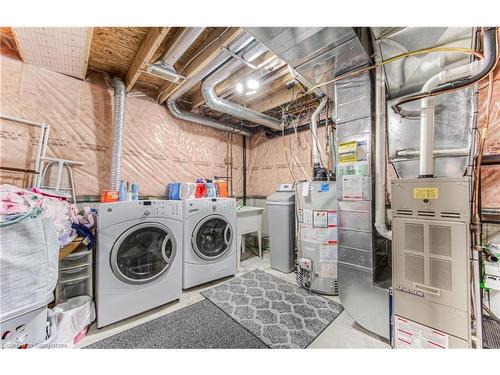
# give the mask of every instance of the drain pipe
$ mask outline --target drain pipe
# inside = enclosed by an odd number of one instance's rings
[[[115,76],[112,81],[112,86],[114,90],[113,122],[113,139],[112,150],[111,173],[111,190],[117,191],[119,187],[123,138],[125,103],[125,98],[126,88],[124,83],[120,78]]]
[[[201,87],[201,91],[206,103],[211,109],[256,123],[270,128],[274,130],[281,130],[281,121],[273,117],[242,106],[222,98],[217,95],[215,89],[217,85],[228,78],[247,63],[250,63],[268,50],[261,43],[257,43],[241,56],[241,59],[234,58],[217,70],[204,80]]]
[[[230,58],[222,49],[220,53],[213,62],[197,73],[189,77],[167,100],[167,106],[173,116],[179,119],[196,123],[206,126],[236,133],[246,136],[251,136],[250,132],[235,128],[231,125],[199,115],[190,112],[179,108],[177,102],[183,95],[198,84],[201,80],[223,64]],[[247,46],[254,40],[250,35],[245,34],[233,42],[232,42],[229,48],[231,51],[236,53]]]
[[[324,167],[320,163],[320,149],[318,137],[317,132],[318,123],[318,119],[322,111],[325,107],[328,101],[328,97],[324,95],[318,106],[313,113],[311,120],[311,125],[312,145],[313,143],[312,151],[313,173],[313,180],[326,180],[327,176],[327,172]]]
[[[376,110],[376,120],[375,145],[376,149],[375,162],[375,228],[380,235],[392,241],[392,230],[389,231],[386,220],[386,162],[386,92],[384,72],[381,67],[376,67],[376,96],[375,100]]]

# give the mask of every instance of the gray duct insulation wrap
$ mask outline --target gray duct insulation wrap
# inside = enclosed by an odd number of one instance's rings
[[[125,102],[125,97],[126,91],[125,86],[122,80],[115,76],[112,81],[112,86],[114,90],[113,119],[113,140],[112,151],[111,174],[111,190],[119,190],[122,149],[124,124]]]

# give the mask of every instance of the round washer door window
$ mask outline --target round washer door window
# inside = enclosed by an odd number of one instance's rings
[[[114,274],[122,281],[131,284],[142,284],[150,282],[156,279],[166,272],[170,267],[175,257],[176,249],[176,245],[174,237],[170,229],[163,225],[156,223],[143,223],[130,228],[121,235],[116,242],[111,252],[111,266]]]
[[[192,239],[192,246],[197,255],[203,259],[208,260],[214,260],[220,258],[227,252],[230,247],[233,234],[231,225],[229,223],[224,217],[217,215],[211,215],[200,221],[193,232]]]

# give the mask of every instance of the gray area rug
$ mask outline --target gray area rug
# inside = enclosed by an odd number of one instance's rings
[[[343,307],[339,304],[320,295],[312,294],[301,288],[260,270],[255,270],[200,293],[211,301],[261,340],[271,348],[305,348],[342,312]]]
[[[268,348],[262,342],[218,308],[207,300],[199,302],[156,319],[145,323],[95,343],[83,349],[172,349],[194,348],[199,349],[236,348]]]

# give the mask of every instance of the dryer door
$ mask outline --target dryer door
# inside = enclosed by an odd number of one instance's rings
[[[176,251],[176,243],[173,234],[169,228],[159,223],[141,223],[126,230],[116,241],[111,251],[111,267],[116,277],[125,283],[134,284],[144,284],[152,281],[158,278],[166,272],[170,267],[175,257]]]
[[[233,236],[233,232],[231,224],[222,216],[218,215],[211,215],[206,217],[198,223],[193,231],[191,241],[193,250],[201,259],[212,261],[220,258],[227,254],[230,249]]]

